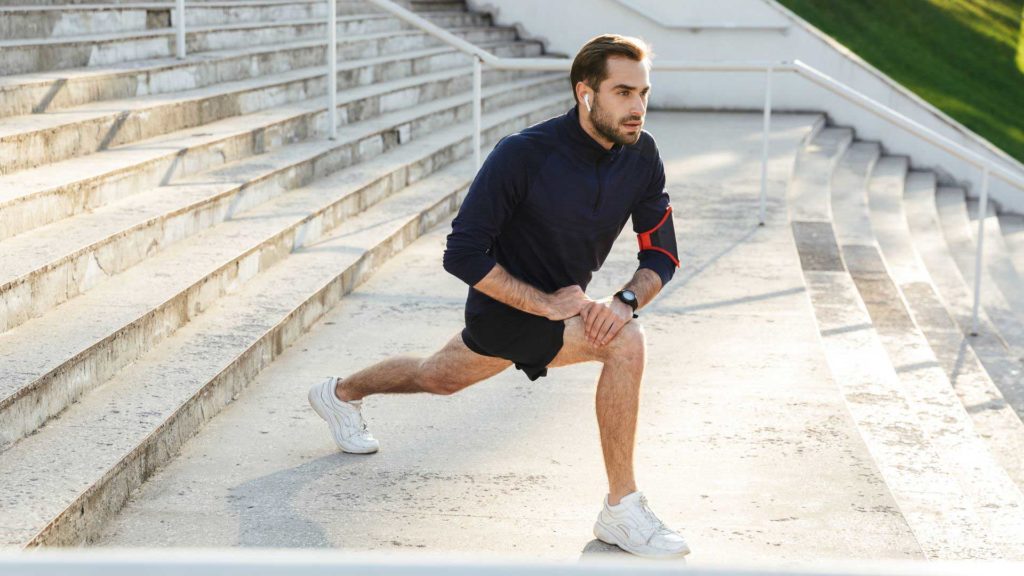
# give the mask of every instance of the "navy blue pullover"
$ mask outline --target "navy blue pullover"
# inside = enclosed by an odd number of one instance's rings
[[[506,306],[473,288],[498,262],[513,276],[547,293],[575,284],[585,290],[594,272],[600,268],[630,216],[639,239],[639,268],[649,268],[658,274],[664,286],[671,278],[679,262],[662,161],[653,137],[644,130],[636,144],[605,149],[579,126],[578,104],[566,113],[503,137],[482,164],[453,222],[443,259],[444,269],[470,285],[465,314],[472,315],[496,306]]]

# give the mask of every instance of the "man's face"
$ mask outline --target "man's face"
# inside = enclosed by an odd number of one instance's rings
[[[623,57],[610,57],[607,61],[608,76],[601,84],[593,99],[590,118],[595,130],[604,138],[616,144],[625,145],[635,144],[639,140],[645,117],[650,86],[648,64]]]

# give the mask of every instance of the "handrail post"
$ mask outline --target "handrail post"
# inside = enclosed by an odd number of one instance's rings
[[[335,141],[337,137],[337,15],[336,0],[328,0],[327,37],[326,51],[327,57],[327,82],[328,104],[327,116],[328,126],[328,138]]]
[[[186,59],[186,44],[185,35],[186,31],[185,16],[185,0],[176,0],[175,20],[176,34],[176,55],[178,59]]]
[[[478,57],[474,56],[473,81],[473,108],[474,126],[473,141],[475,164],[477,170],[479,170],[482,164],[481,155],[482,105],[482,60]]]
[[[980,298],[983,257],[983,250],[985,231],[985,221],[987,217],[987,208],[989,177],[989,165],[982,165],[982,180],[978,211],[978,234],[976,252],[974,283],[974,298],[972,314],[971,335],[976,337],[978,333],[978,321],[980,306]]]
[[[767,175],[767,170],[771,116],[772,77],[773,67],[769,65],[766,70],[765,83],[765,95],[763,115],[762,153],[761,168],[760,197],[760,202],[759,225],[764,227],[766,219]]]

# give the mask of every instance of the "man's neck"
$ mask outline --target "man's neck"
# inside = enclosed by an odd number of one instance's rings
[[[614,143],[606,139],[598,134],[593,125],[588,114],[584,114],[580,108],[579,121],[581,127],[586,133],[606,150],[610,150],[613,146]]]

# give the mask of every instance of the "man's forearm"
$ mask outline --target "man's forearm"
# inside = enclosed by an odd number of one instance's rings
[[[512,276],[500,264],[496,264],[473,288],[496,300],[534,315],[547,316],[548,312],[547,299],[547,294],[527,283]]]
[[[662,287],[662,281],[658,274],[652,270],[647,268],[641,268],[636,271],[633,277],[623,288],[631,291],[636,295],[638,302],[638,309],[642,308],[651,301],[660,291]]]

